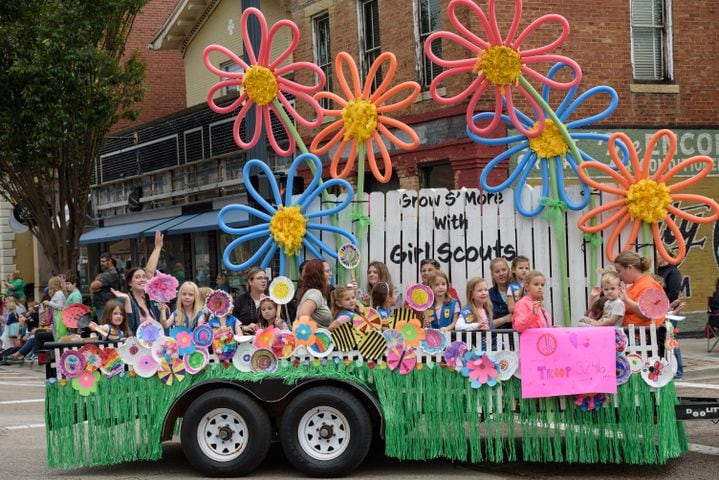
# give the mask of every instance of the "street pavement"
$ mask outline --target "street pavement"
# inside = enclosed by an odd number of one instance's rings
[[[68,479],[88,479],[107,478],[131,480],[158,479],[177,480],[200,477],[185,460],[178,443],[165,443],[163,460],[155,462],[137,462],[111,466],[64,471],[47,469],[46,457],[43,405],[44,397],[44,369],[25,365],[0,366],[0,480],[41,479],[47,478]],[[663,466],[538,464],[521,462],[496,465],[455,463],[440,460],[427,462],[401,462],[384,457],[380,449],[375,448],[365,462],[351,477],[358,479],[376,479],[388,477],[395,479],[429,479],[467,477],[478,479],[514,479],[518,478],[547,479],[598,478],[697,480],[716,480],[719,476],[719,425],[705,420],[686,422],[691,451]],[[706,352],[706,339],[680,339],[685,367],[684,379],[676,383],[679,396],[719,398],[719,346],[711,353]],[[271,453],[261,467],[252,475],[256,478],[269,479],[297,478],[297,474],[284,458],[279,446],[273,446]]]

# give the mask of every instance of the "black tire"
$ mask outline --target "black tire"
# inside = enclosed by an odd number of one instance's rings
[[[269,451],[272,431],[268,415],[254,400],[244,393],[230,389],[217,389],[203,394],[193,401],[187,409],[182,420],[181,437],[181,444],[186,457],[195,469],[208,476],[243,476],[255,469],[264,459]],[[221,436],[227,437],[224,441]]]
[[[295,468],[310,476],[325,477],[335,477],[347,475],[357,468],[366,457],[372,442],[372,422],[363,404],[350,393],[335,386],[316,387],[301,393],[288,405],[283,416],[280,429],[280,438],[285,455]]]

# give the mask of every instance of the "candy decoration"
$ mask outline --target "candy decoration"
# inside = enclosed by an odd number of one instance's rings
[[[58,364],[58,370],[63,377],[70,379],[77,377],[80,373],[84,371],[86,364],[86,360],[84,356],[77,351],[71,350],[66,350],[61,355]]]
[[[448,341],[444,333],[437,329],[425,329],[425,338],[420,341],[420,347],[426,354],[433,355],[441,353],[447,345]]]
[[[239,345],[235,354],[233,357],[233,364],[239,371],[244,372],[251,372],[252,370],[251,360],[254,353],[255,353],[256,349],[252,343],[248,342],[249,343],[242,343]]]
[[[252,355],[250,363],[253,372],[273,372],[277,369],[278,363],[277,357],[268,349],[257,349]]]
[[[416,311],[422,311],[426,310],[432,306],[434,302],[434,295],[432,290],[427,286],[423,284],[415,284],[410,286],[406,293],[405,303],[411,308]]]
[[[214,333],[211,327],[206,324],[199,325],[194,329],[193,336],[193,340],[195,345],[200,348],[209,348],[212,344]]]
[[[378,311],[372,308],[366,307],[361,308],[359,313],[355,314],[352,320],[354,328],[358,330],[362,335],[366,335],[370,330],[381,330],[382,324],[382,318]]]
[[[90,313],[90,309],[85,305],[81,303],[74,303],[63,308],[61,316],[63,324],[68,328],[77,329],[80,317],[81,317]]]
[[[208,365],[209,361],[209,354],[207,350],[203,349],[197,349],[191,353],[186,355],[183,360],[185,369],[188,374],[194,375],[200,372]]]
[[[186,373],[184,361],[176,357],[171,363],[165,360],[161,362],[157,371],[157,375],[165,385],[170,386],[175,382],[181,382],[185,377]]]
[[[231,313],[234,307],[231,296],[226,292],[222,290],[215,290],[205,299],[205,307],[213,316],[220,317],[224,317]]]
[[[269,287],[269,295],[272,300],[279,305],[284,305],[290,302],[294,298],[295,292],[295,287],[293,282],[287,276],[279,276],[274,278]]]
[[[387,348],[387,341],[385,336],[381,333],[379,331],[373,330],[358,341],[357,347],[362,356],[365,358],[378,361],[385,352]]]
[[[315,339],[313,343],[306,346],[310,354],[311,355],[318,358],[323,358],[328,356],[333,351],[334,347],[331,337],[331,333],[327,330],[323,328],[320,328],[315,331]]]
[[[399,369],[400,375],[406,375],[414,369],[417,363],[417,356],[414,348],[408,347],[401,345],[397,345],[388,349],[386,356],[387,356],[387,367],[392,371]]]
[[[148,320],[139,324],[137,331],[137,337],[141,345],[150,349],[155,341],[164,336],[164,330],[162,326],[159,322],[152,320]]]
[[[81,347],[78,351],[84,357],[86,362],[85,369],[89,371],[96,371],[100,369],[103,363],[101,356],[101,352],[99,347],[94,344],[86,344]]]
[[[145,291],[150,299],[150,300],[161,303],[167,303],[176,298],[179,285],[178,281],[174,276],[160,272],[156,272],[155,276],[148,280],[145,286]]]

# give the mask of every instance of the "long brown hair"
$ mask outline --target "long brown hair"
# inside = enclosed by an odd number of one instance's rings
[[[318,289],[326,299],[329,295],[330,285],[325,279],[324,266],[324,260],[316,259],[308,260],[303,269],[303,274],[301,278],[301,286],[298,296],[300,300],[309,289]]]
[[[372,261],[368,266],[367,273],[371,267],[375,267],[378,273],[378,283],[383,282],[391,282],[390,275],[388,268],[384,262],[378,261]],[[371,291],[373,287],[367,282],[367,292]]]
[[[651,260],[647,257],[641,256],[634,252],[630,251],[623,251],[615,257],[614,263],[618,264],[624,267],[632,266],[636,268],[641,272],[645,272],[650,269],[651,264]]]
[[[111,319],[115,308],[119,308],[122,313],[123,320],[119,327],[118,327],[122,332],[125,337],[132,336],[129,328],[128,323],[127,315],[125,310],[124,305],[117,300],[111,299],[106,302],[105,307],[101,321],[101,325],[109,325],[111,329],[114,327],[111,322]]]

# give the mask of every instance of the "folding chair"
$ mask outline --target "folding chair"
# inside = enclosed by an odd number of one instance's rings
[[[707,352],[712,352],[719,342],[719,312],[711,312],[711,303],[712,297],[707,297],[707,323],[704,330],[707,341]]]

